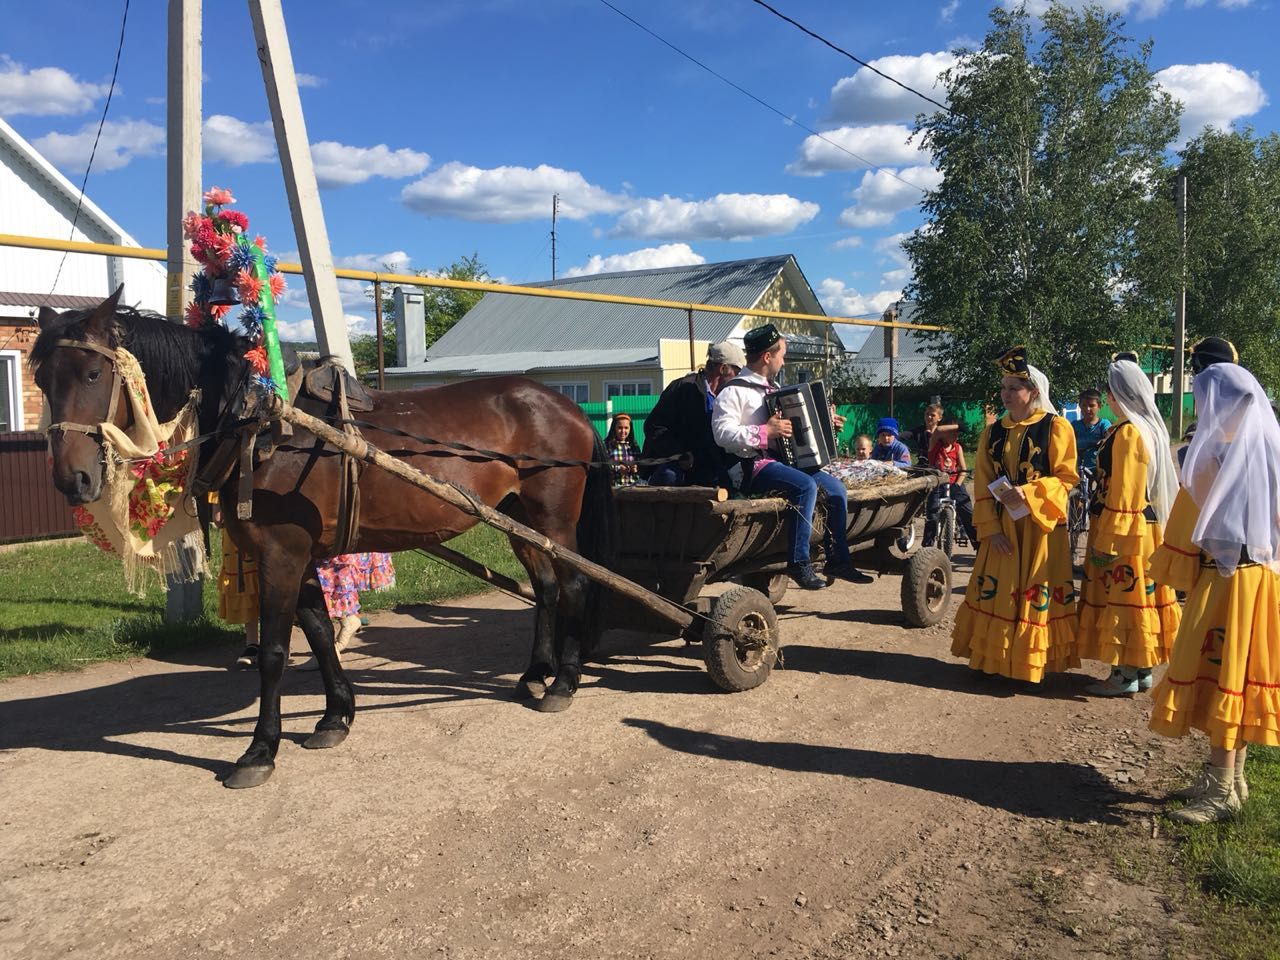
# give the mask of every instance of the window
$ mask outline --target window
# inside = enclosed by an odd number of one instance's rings
[[[589,401],[587,383],[565,383],[552,382],[545,384],[550,388],[557,391],[577,403],[585,403]]]
[[[0,433],[19,431],[23,429],[21,399],[22,395],[21,372],[21,355],[16,351],[0,351]]]
[[[652,380],[638,381],[606,382],[605,387],[606,400],[617,396],[626,397],[632,397],[652,394]]]

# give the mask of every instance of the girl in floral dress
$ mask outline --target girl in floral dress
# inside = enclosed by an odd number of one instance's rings
[[[317,577],[321,586],[329,616],[335,623],[335,650],[340,654],[353,640],[361,625],[359,593],[387,589],[395,585],[395,573],[390,553],[356,553],[335,556],[316,563]],[[317,669],[317,661],[312,657],[300,669]]]

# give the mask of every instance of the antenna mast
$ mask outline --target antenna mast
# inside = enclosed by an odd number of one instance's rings
[[[554,282],[556,278],[557,254],[556,247],[556,224],[558,209],[558,194],[553,194],[552,223],[550,236],[551,242],[551,278]]]

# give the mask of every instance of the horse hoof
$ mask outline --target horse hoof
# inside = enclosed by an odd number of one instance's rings
[[[274,771],[274,764],[253,764],[255,765],[238,766],[224,782],[224,786],[231,789],[242,789],[260,786],[269,780]]]
[[[552,713],[565,711],[571,706],[573,699],[571,696],[548,693],[536,704],[536,709],[540,712]]]
[[[326,749],[338,746],[347,738],[349,731],[346,727],[317,730],[301,744],[305,749]]]
[[[514,694],[516,700],[522,700],[536,699],[541,697],[545,694],[546,688],[545,682],[536,680],[530,681],[522,680],[517,683]]]

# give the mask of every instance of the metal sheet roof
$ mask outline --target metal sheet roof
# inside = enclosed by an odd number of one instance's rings
[[[609,350],[525,351],[442,357],[428,357],[424,364],[410,368],[387,368],[386,376],[434,374],[454,376],[520,374],[566,369],[584,369],[616,367],[651,361],[657,363],[657,354],[652,347],[634,347],[629,349]]]
[[[427,368],[437,358],[538,351],[557,351],[570,343],[583,351],[645,348],[653,356],[661,339],[687,339],[688,319],[686,312],[628,305],[529,297],[490,293],[427,352]],[[790,254],[747,260],[585,276],[528,285],[533,286],[747,308],[751,308],[788,263]],[[694,311],[696,339],[714,342],[728,337],[742,319],[737,315]]]

